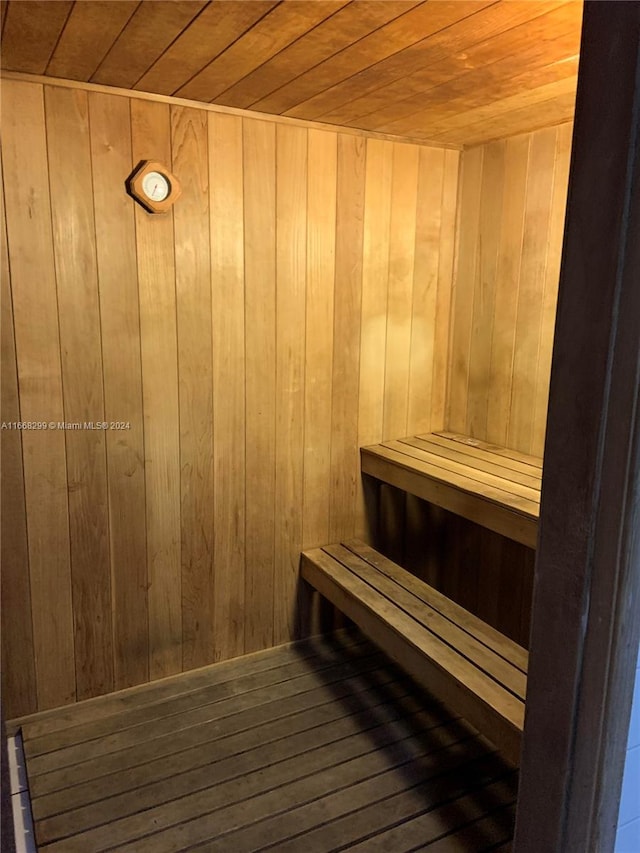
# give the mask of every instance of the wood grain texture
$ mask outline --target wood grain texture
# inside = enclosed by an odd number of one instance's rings
[[[45,96],[54,250],[55,257],[65,422],[76,424],[97,423],[105,421],[97,266],[92,196],[91,156],[87,93],[45,87]],[[113,690],[112,611],[105,431],[85,427],[65,430],[74,621],[77,698],[87,698]],[[67,166],[70,161],[75,165],[71,171]]]
[[[7,115],[3,134],[20,414],[38,420],[45,409],[57,421],[63,419],[54,253],[62,271],[82,269],[76,306],[64,292],[60,326],[71,349],[64,353],[65,397],[75,406],[97,399],[107,421],[127,423],[126,429],[69,433],[69,478],[62,431],[22,432],[30,576],[39,580],[19,606],[16,621],[27,627],[33,614],[36,685],[41,708],[75,699],[75,669],[88,655],[91,673],[112,666],[116,689],[267,646],[313,626],[314,609],[297,587],[298,551],[327,542],[336,531],[347,537],[377,524],[377,498],[361,491],[358,445],[382,439],[383,403],[396,397],[389,384],[403,377],[397,395],[420,421],[430,422],[431,379],[443,324],[430,346],[400,342],[403,361],[385,374],[389,268],[403,281],[402,323],[424,325],[448,305],[457,155],[435,150],[399,145],[393,190],[393,142],[257,119],[71,85],[51,87],[51,139],[47,138],[40,85],[13,80],[5,83]],[[100,593],[85,611],[95,614],[110,585],[110,604],[91,630],[83,622],[79,649],[74,653],[69,559],[67,491],[75,465],[88,469],[97,499],[84,534],[74,521],[73,540],[89,554],[100,554]],[[148,215],[126,195],[124,181],[141,158],[157,158],[177,173],[184,195],[170,214]],[[111,638],[110,662],[88,651],[87,640],[102,631]],[[47,160],[53,154],[58,179],[74,174],[67,187],[51,197]],[[83,519],[85,491],[72,488],[69,500],[77,519]],[[39,180],[25,183],[27,138]],[[79,237],[71,247],[62,237],[77,219]],[[86,312],[88,334],[77,335],[79,306]],[[84,585],[98,577],[96,565],[75,578]],[[66,673],[73,679],[70,690],[60,696]],[[16,684],[13,656],[8,684]],[[52,508],[45,518],[39,509],[44,501]],[[71,143],[62,128],[74,128]],[[44,315],[30,305],[48,305]],[[55,232],[48,212],[54,204]]]
[[[336,247],[332,405],[330,540],[339,539],[345,530],[352,529],[355,523],[356,501],[356,483],[358,476],[358,432],[357,428],[359,373],[363,227],[366,149],[362,140],[338,138],[336,228]]]
[[[245,648],[245,610],[246,497],[245,438],[245,343],[243,137],[242,120],[236,117],[209,115],[210,226],[212,282],[213,383],[214,533],[215,572],[214,577],[214,660],[240,655]]]
[[[0,594],[3,602],[2,665],[3,718],[17,716],[37,706],[33,634],[31,614],[28,547],[24,483],[22,435],[20,430],[3,428],[0,437],[0,496],[2,504],[0,539],[1,569]],[[4,203],[4,195],[0,194],[0,231],[1,331],[1,351],[2,363],[0,404],[3,423],[21,421],[15,346],[14,325]]]
[[[151,678],[166,676],[182,669],[182,620],[180,498],[180,450],[174,233],[172,212],[154,217],[136,204],[135,210],[143,387],[146,501],[147,565],[149,592],[149,673]],[[171,159],[170,118],[168,106],[132,100],[131,105],[132,147],[134,163],[144,159],[153,159],[169,164]]]
[[[136,244],[133,207],[123,189],[122,176],[130,173],[133,167],[129,102],[114,96],[90,93],[89,100],[95,230],[99,288],[105,421],[128,422],[127,430],[107,430],[106,437],[111,573],[111,592],[115,689],[124,688],[147,680],[149,671],[144,437]]]
[[[47,73],[53,76],[82,80],[90,80],[95,70],[138,6],[137,0],[98,0],[85,0],[81,3],[74,3],[70,14],[46,69]]]
[[[5,180],[5,196],[20,399],[20,416],[26,421],[60,422],[64,421],[54,253],[50,202],[43,91],[42,86],[8,83],[3,86],[3,102],[6,112],[3,124],[3,165]],[[43,709],[75,701],[76,691],[65,442],[64,430],[25,430],[22,435],[34,648],[38,708]],[[28,611],[22,618],[30,619]]]
[[[308,130],[307,181],[307,231],[305,373],[303,492],[303,547],[314,547],[329,540],[330,465],[331,455],[331,412],[336,224],[337,153],[337,134]]]
[[[180,177],[182,196],[174,212],[174,238],[175,242],[178,382],[178,401],[180,417],[180,487],[182,632],[182,666],[186,669],[204,665],[212,660],[214,644],[214,527],[210,524],[214,514],[213,423],[212,320],[210,261],[208,127],[207,116],[197,110],[173,108],[171,112],[172,172]]]
[[[276,242],[276,378],[276,470],[274,500],[275,525],[274,622],[274,645],[293,640],[304,626],[296,626],[298,613],[297,600],[299,556],[302,547],[304,460],[304,406],[307,234],[307,130],[279,127],[277,131]]]
[[[3,64],[6,69],[129,87],[144,91],[326,122],[333,125],[390,133],[411,141],[439,140],[454,145],[476,144],[569,121],[573,116],[582,11],[581,0],[509,0],[440,0],[435,4],[410,0],[314,0],[288,0],[282,4],[271,0],[218,0],[214,3],[185,2],[91,0],[75,3],[9,2],[2,40]]]
[[[245,625],[245,650],[252,651],[272,645],[274,628],[273,619],[275,524],[272,501],[275,490],[276,416],[275,406],[276,376],[276,129],[264,122],[243,121],[245,264],[245,320],[246,418],[246,604],[253,616]]]
[[[452,349],[449,396],[449,429],[538,456],[542,453],[561,246],[570,151],[570,126],[563,125],[470,149],[464,153],[458,245],[458,257],[452,326]]]
[[[66,0],[62,2],[51,3],[46,0],[35,0],[31,3],[14,2],[8,4],[2,32],[2,57],[3,67],[11,67],[15,70],[38,74],[44,73],[57,42],[62,32],[74,4]]]
[[[168,3],[163,0],[149,0],[138,5],[134,13],[113,43],[95,71],[90,78],[92,82],[101,83],[113,86],[133,87],[153,63],[160,53],[164,52],[207,4],[201,0],[183,0],[179,3]]]

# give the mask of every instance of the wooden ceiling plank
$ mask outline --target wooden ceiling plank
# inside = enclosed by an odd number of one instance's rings
[[[217,0],[207,6],[185,31],[181,34],[134,85],[133,89],[161,94],[172,95],[183,85],[277,5],[277,0],[255,0],[239,3],[232,0]]]
[[[450,2],[406,3],[394,3],[405,7],[405,12],[392,21],[316,66],[269,95],[253,104],[252,109],[279,114],[289,110],[293,111],[296,105],[313,97],[319,92],[336,84],[412,44],[426,32],[436,31],[458,16],[463,7],[471,12],[472,8],[485,6],[495,0],[460,0],[454,3]]]
[[[477,123],[493,119],[519,107],[540,102],[561,94],[565,94],[575,90],[577,82],[577,58],[571,62],[556,64],[522,76],[527,85],[515,94],[497,99],[492,98],[481,105],[438,121],[429,121],[429,133],[436,136],[469,127]]]
[[[2,68],[9,70],[43,75],[74,3],[63,0],[53,3],[46,0],[34,0],[28,3],[12,0],[8,6],[2,39]]]
[[[580,35],[581,3],[565,4],[548,13],[543,3],[530,4],[529,8],[541,14],[466,48],[458,50],[437,62],[379,89],[323,118],[328,121],[357,122],[366,117],[373,125],[401,118],[422,109],[426,91],[455,79],[463,77],[477,69],[491,66],[507,58],[517,59],[514,68],[505,69],[505,74],[510,76],[527,65],[523,55],[535,47],[535,55],[539,57],[544,55],[550,41],[554,43],[553,61],[563,57],[558,53],[557,38],[568,34],[567,55],[577,54],[579,47]]]
[[[558,6],[562,0],[530,2],[526,0],[512,0],[512,2],[470,3],[454,0],[454,2],[439,2],[435,4],[438,14],[443,15],[448,9],[450,13],[448,24],[444,18],[443,26],[433,33],[421,31],[421,40],[387,58],[370,66],[288,110],[286,114],[313,119],[336,114],[338,108],[384,86],[397,83],[426,67],[433,67],[454,53],[458,53],[503,31],[531,19],[540,10],[547,11]]]
[[[345,6],[348,0],[315,0],[311,3],[306,0],[289,0],[277,6],[185,85],[176,92],[177,96],[206,101],[215,101],[217,96],[236,83],[322,22]]]
[[[289,83],[294,79],[398,17],[406,11],[402,4],[381,2],[377,0],[359,0],[349,4],[250,74],[241,81],[221,94],[216,102],[240,108],[250,108],[254,103]]]
[[[492,140],[510,137],[515,135],[561,124],[573,120],[575,108],[575,93],[570,93],[509,112],[493,120],[485,120],[463,130],[453,132],[449,135],[456,138],[458,144],[468,147],[478,145]]]
[[[84,0],[75,3],[73,8],[45,72],[53,76],[88,81],[93,73],[139,5],[139,0]]]
[[[506,57],[493,65],[478,68],[459,78],[432,89],[413,101],[414,109],[409,115],[393,118],[397,113],[390,109],[389,114],[392,120],[384,121],[384,115],[358,120],[358,124],[364,129],[400,128],[417,126],[424,127],[426,121],[440,120],[455,116],[469,109],[515,94],[520,90],[529,88],[528,77],[538,71],[555,63],[561,64],[575,49],[573,35],[556,40],[552,45],[544,45],[541,51],[539,42],[533,41],[528,50]],[[563,71],[559,68],[557,76],[563,77]],[[419,110],[414,108],[419,103]]]
[[[166,2],[166,0],[144,0],[118,37],[91,78],[92,82],[127,88],[132,87],[207,5],[207,0],[181,0],[181,2]]]
[[[5,21],[6,19],[8,7],[8,0],[0,0],[1,22],[2,32],[4,32]]]

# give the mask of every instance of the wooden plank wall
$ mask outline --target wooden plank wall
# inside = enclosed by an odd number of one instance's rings
[[[457,264],[452,315],[452,342],[447,424],[448,429],[539,456],[543,454],[551,358],[571,144],[572,124],[564,124],[465,150],[462,159]]]
[[[3,270],[3,422],[126,422],[122,430],[2,430],[3,701],[8,718],[86,698],[286,641],[303,633],[309,620],[297,605],[299,550],[366,530],[358,445],[445,425],[446,362],[459,153],[413,146],[346,133],[311,129],[101,91],[4,81],[2,147],[8,245]],[[124,180],[141,158],[162,160],[180,177],[184,194],[172,212],[152,218],[125,196]]]

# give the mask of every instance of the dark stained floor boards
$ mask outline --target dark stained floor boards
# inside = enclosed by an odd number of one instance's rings
[[[16,722],[22,727],[38,846],[45,853],[100,853],[104,851],[155,853],[192,850],[233,852],[267,850],[309,853],[324,851],[410,851],[427,849],[433,853],[508,850],[513,828],[518,773],[500,757],[493,745],[420,688],[358,634],[339,633],[330,638],[307,641],[259,653]]]

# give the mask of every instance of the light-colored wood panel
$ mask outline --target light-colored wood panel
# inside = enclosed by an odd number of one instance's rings
[[[173,214],[151,215],[136,204],[135,208],[143,386],[146,504],[148,593],[149,609],[149,672],[152,679],[178,672],[182,666],[180,486],[180,468],[175,271]],[[134,162],[144,159],[152,159],[169,164],[171,160],[169,108],[165,105],[131,100],[132,147]]]
[[[275,55],[343,7],[348,0],[317,0],[313,4],[302,0],[289,0],[288,4],[277,4],[274,9],[254,24],[252,28],[237,40],[176,92],[179,96],[207,101],[211,101],[269,60]]]
[[[376,107],[371,104],[392,105],[408,95],[402,87],[402,81],[425,68],[432,68],[437,82],[439,63],[446,62],[452,55],[458,59],[458,64],[465,61],[464,52],[473,45],[529,18],[534,7],[524,3],[496,4],[492,2],[459,2],[452,3],[438,3],[434,9],[425,8],[422,14],[432,23],[419,30],[419,41],[412,32],[412,38],[401,52],[393,52],[384,59],[322,92],[299,106],[300,115],[309,118],[324,118],[342,123],[369,113]],[[382,92],[383,101],[375,95],[385,85],[390,89]]]
[[[70,14],[47,67],[47,73],[56,76],[81,80],[89,80],[93,73],[138,6],[138,0],[84,0],[80,3],[74,3]]]
[[[500,204],[501,231],[497,270],[494,330],[491,345],[491,360],[487,393],[487,410],[486,437],[489,442],[506,445],[510,412],[515,327],[520,276],[525,203],[528,173],[530,142],[530,136],[521,136],[505,141],[505,154],[504,197]],[[494,220],[499,216],[495,210],[490,214]]]
[[[276,193],[277,202],[276,221],[277,244],[276,259],[276,336],[277,346],[276,375],[276,470],[274,500],[275,524],[274,645],[294,639],[298,629],[296,623],[299,558],[302,542],[302,522],[304,435],[304,403],[307,234],[307,130],[279,127],[277,132]]]
[[[439,283],[440,249],[441,243],[454,238],[453,233],[442,232],[442,226],[445,154],[444,150],[426,148],[418,151],[418,172],[416,176],[417,193],[414,250],[413,288],[410,345],[407,422],[407,433],[426,431],[431,428],[431,402],[433,391],[433,367],[435,352],[436,315]]]
[[[495,288],[495,297],[485,329],[479,329],[475,352],[482,351],[482,357],[473,356],[474,380],[464,389],[464,377],[452,370],[450,399],[469,412],[486,410],[486,422],[473,421],[473,435],[477,438],[538,456],[542,455],[546,416],[546,402],[553,337],[571,138],[571,124],[509,138],[498,146],[504,146],[503,189],[497,193],[494,180],[482,186],[478,203],[479,214],[473,221],[465,217],[464,206],[470,187],[463,187],[459,242],[459,266],[456,281],[456,304],[460,310],[474,299],[474,317],[479,293],[483,295],[488,288]],[[484,250],[488,240],[481,235],[489,229],[489,233],[499,231],[496,266],[492,272],[477,279],[468,272],[470,260],[465,248],[474,242]],[[471,343],[471,327],[455,315],[453,333],[458,351]],[[465,152],[463,159],[485,157],[497,144],[488,144]],[[454,422],[452,405],[449,429],[469,434],[471,420],[461,431],[462,417]],[[490,323],[493,327],[490,343],[488,331]],[[490,360],[486,358],[490,345]]]
[[[166,50],[207,4],[201,0],[182,0],[178,3],[169,3],[164,0],[147,0],[138,6],[133,15],[110,47],[108,52],[90,78],[94,82],[115,86],[133,87],[154,62],[158,56]]]
[[[0,492],[2,509],[0,534],[1,572],[0,593],[3,605],[2,624],[2,680],[3,714],[9,718],[26,713],[37,706],[33,634],[31,611],[29,565],[23,463],[22,432],[12,426],[21,420],[15,345],[13,312],[3,192],[0,192],[0,227],[1,339],[1,408],[2,430],[0,434]]]
[[[553,192],[551,203],[547,260],[542,301],[542,310],[535,396],[535,406],[533,414],[533,432],[531,451],[534,455],[543,455],[546,426],[552,351],[552,340],[555,321],[564,231],[564,227],[573,125],[565,124],[557,129]]]
[[[43,74],[74,4],[65,0],[53,3],[46,0],[33,0],[33,2],[9,2],[2,32],[2,61],[3,67],[28,73]]]
[[[336,256],[332,398],[332,414],[330,540],[336,540],[345,536],[354,529],[355,519],[358,470],[358,402],[363,230],[366,149],[362,140],[341,136],[338,141],[336,233]]]
[[[466,433],[467,399],[471,329],[472,325],[474,284],[478,274],[478,261],[479,225],[484,149],[478,148],[466,152],[462,164],[457,261],[456,279],[453,292],[452,331],[452,346],[449,370],[450,378],[448,401],[448,425],[451,430]]]
[[[180,419],[180,445],[182,644],[183,668],[189,669],[212,662],[215,642],[214,623],[214,528],[213,415],[213,400],[210,250],[209,241],[209,172],[207,116],[201,111],[173,107],[171,114],[172,171],[181,180],[182,196],[174,211],[177,328],[178,388]]]
[[[547,264],[557,130],[552,128],[535,134],[531,140],[530,159],[531,179],[528,183],[525,204],[522,259],[515,334],[514,360],[513,365],[514,379],[512,387],[507,445],[531,454],[533,439],[533,410],[535,403],[535,388],[540,339],[542,312],[542,292]]]
[[[361,126],[382,129],[417,126],[424,128],[424,120],[429,116],[445,117],[519,91],[512,80],[525,70],[528,75],[577,53],[579,49],[579,33],[576,27],[576,15],[580,10],[579,4],[562,3],[552,2],[537,2],[534,7],[515,3],[512,8],[512,27],[487,40],[474,43],[465,49],[465,62],[461,69],[458,53],[443,59],[435,67],[428,67],[388,87],[371,102],[381,105],[358,118]],[[499,5],[487,11],[487,17],[505,14]],[[532,88],[521,81],[522,88]]]
[[[105,430],[92,426],[105,421],[97,268],[92,195],[92,182],[87,93],[45,87],[45,107],[47,127],[53,233],[56,273],[65,421],[80,426],[65,430],[74,621],[77,694],[81,700],[113,690],[113,655],[111,621],[111,590]]]
[[[372,30],[382,26],[402,13],[402,7],[395,3],[382,3],[377,0],[361,0],[357,4],[349,3],[275,56],[220,95],[217,102],[238,107],[248,107],[285,85],[295,78],[366,36]]]
[[[214,654],[216,659],[238,656],[245,650],[245,626],[253,618],[245,608],[245,541],[247,533],[245,511],[245,345],[244,239],[243,204],[243,134],[241,118],[209,115],[210,231],[211,235],[213,366],[214,407],[213,414],[214,504],[213,526],[215,546],[214,599]]]
[[[337,150],[337,134],[308,130],[307,189],[306,335],[304,393],[303,534],[303,547],[314,547],[329,540],[330,466],[331,452],[331,413],[336,222]]]
[[[2,135],[9,256],[12,276],[14,317],[21,418],[27,422],[51,422],[55,425],[64,420],[55,274],[45,129],[43,91],[40,85],[5,82],[3,86],[3,108],[5,112]],[[65,445],[63,430],[26,430],[22,434],[33,627],[38,708],[43,709],[75,701],[76,694]]]
[[[367,144],[366,161],[361,318],[360,341],[358,436],[358,446],[372,444],[382,439],[383,425],[389,272],[389,251],[392,177],[393,171],[393,145],[377,140],[369,140]],[[357,480],[357,536],[370,540],[374,521],[370,516],[371,510],[366,504],[364,481],[360,476]]]
[[[407,434],[413,289],[419,154],[417,147],[395,144],[393,148],[393,171],[391,197],[389,252],[389,282],[386,339],[385,384],[383,422],[383,438],[394,438]]]
[[[505,142],[495,142],[484,147],[479,221],[477,275],[474,282],[473,311],[470,335],[468,386],[468,400],[465,432],[471,436],[486,435],[487,414],[489,393],[486,378],[490,371],[491,351],[496,303],[496,284],[502,217],[502,205],[505,174]]]
[[[210,3],[196,19],[157,59],[135,85],[134,89],[169,94],[173,94],[212,60],[273,8],[277,4],[271,0],[256,0],[250,3],[238,3],[231,0],[220,0],[220,2]]]
[[[128,424],[125,430],[107,430],[106,438],[111,570],[111,592],[115,689],[125,688],[147,680],[149,675],[144,437],[136,247],[133,205],[123,188],[122,177],[133,169],[129,102],[121,98],[92,92],[89,98],[94,210],[100,305],[105,421]]]
[[[251,651],[269,646],[273,641],[274,549],[275,539],[273,497],[275,486],[276,414],[275,410],[276,372],[276,152],[275,127],[267,123],[243,121],[245,233],[246,413],[246,604],[253,617],[245,623],[245,650]]]
[[[438,281],[434,337],[433,371],[431,402],[431,429],[439,429],[444,427],[446,417],[449,367],[452,300],[456,239],[456,222],[457,218],[460,159],[458,152],[445,151],[443,182],[441,203],[442,207],[439,252]]]
[[[427,33],[432,33],[456,19],[459,11],[445,6],[429,9],[425,5],[412,2],[394,3],[398,14],[396,18],[385,26],[375,30],[351,46],[343,50],[266,98],[253,105],[257,109],[309,118],[315,118],[335,106],[334,87],[373,66],[378,67],[387,58],[415,43]]]

